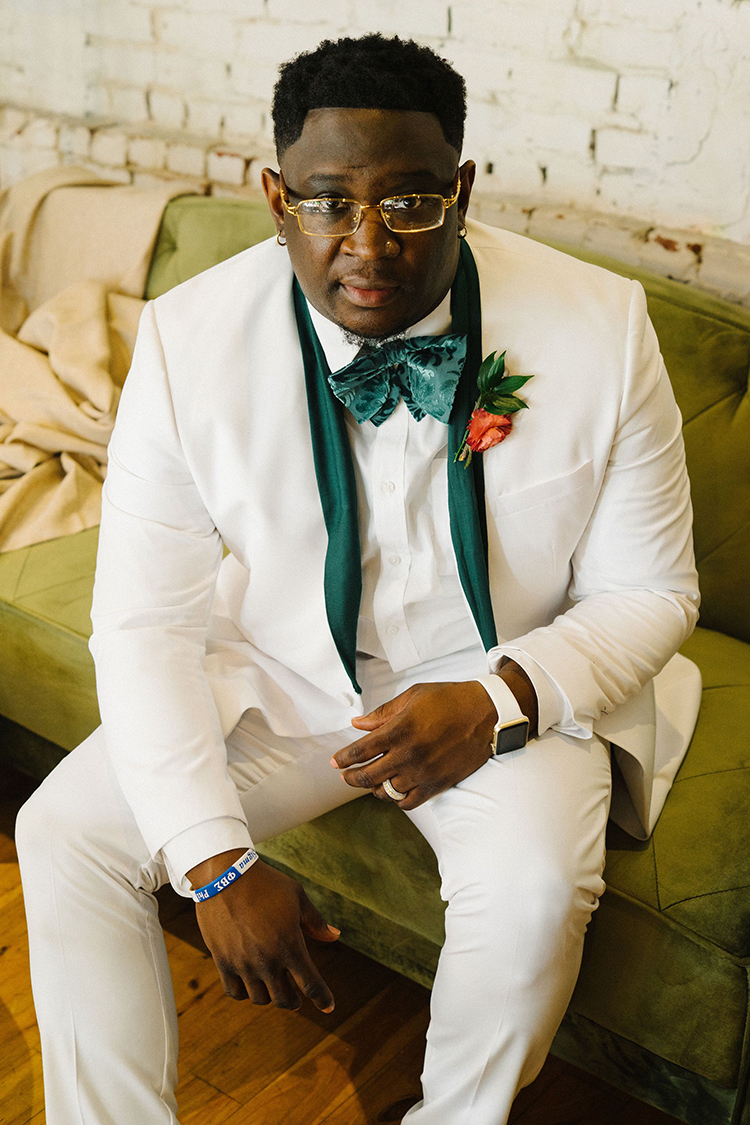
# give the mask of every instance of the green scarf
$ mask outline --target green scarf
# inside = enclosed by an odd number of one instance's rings
[[[295,277],[293,284],[294,306],[304,366],[315,470],[328,538],[324,575],[324,592],[328,622],[338,653],[356,692],[362,692],[356,678],[356,642],[362,582],[355,478],[342,403],[333,395],[328,382],[330,368],[310,318],[307,304]],[[498,644],[490,597],[487,560],[487,537],[482,456],[475,453],[469,466],[454,460],[477,397],[477,375],[482,357],[480,288],[475,262],[466,241],[461,243],[459,263],[451,293],[452,332],[467,336],[467,356],[450,415],[448,449],[448,498],[451,533],[460,580],[486,650]]]

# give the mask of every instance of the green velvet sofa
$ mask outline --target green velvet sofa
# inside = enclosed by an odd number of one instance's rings
[[[750,1125],[747,1091],[750,1056],[749,982],[750,952],[750,660],[750,314],[674,282],[624,268],[621,263],[570,250],[642,281],[682,413],[695,510],[695,540],[703,594],[701,625],[683,649],[700,666],[704,683],[703,706],[691,746],[651,841],[639,844],[613,828],[608,840],[607,891],[589,929],[580,980],[552,1051],[692,1125]],[[4,758],[40,778],[98,723],[92,662],[86,648],[97,533],[95,529],[0,556],[0,738]],[[435,862],[426,844],[397,809],[366,797],[267,843],[262,850],[273,863],[298,876],[349,944],[429,986],[442,942],[442,911]],[[263,207],[243,201],[181,197],[167,207],[148,279],[147,295],[151,297],[273,232]]]

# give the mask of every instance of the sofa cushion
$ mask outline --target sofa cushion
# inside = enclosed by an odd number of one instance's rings
[[[700,666],[703,679],[703,694],[699,720],[688,752],[653,835],[646,845],[630,842],[626,834],[612,830],[607,865],[607,882],[738,958],[750,958],[750,851],[737,836],[736,825],[748,827],[750,804],[750,746],[747,735],[750,724],[750,645],[700,627],[681,650]]]
[[[99,528],[93,528],[76,534],[0,554],[0,631],[2,635],[2,659],[0,667],[0,713],[68,751],[80,743],[99,723],[93,663],[86,644],[91,633],[90,610]]]
[[[145,296],[150,299],[222,261],[275,234],[275,226],[265,202],[205,197],[190,195],[174,199],[165,210],[148,276]]]

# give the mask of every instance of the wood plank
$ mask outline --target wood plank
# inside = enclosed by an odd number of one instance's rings
[[[241,1103],[246,1104],[265,1086],[329,1035],[334,1035],[340,1026],[393,979],[392,971],[337,943],[317,948],[311,942],[311,954],[336,998],[336,1010],[327,1016],[305,1001],[298,1013],[281,1010],[272,1005],[264,1007],[224,999],[224,1004],[240,1009],[245,1022],[240,1029],[218,1038],[218,1045],[190,1069],[198,1075]]]
[[[381,992],[357,1011],[332,1034],[327,1037],[255,1095],[245,1109],[244,1125],[285,1125],[289,1118],[312,1125],[324,1120],[333,1110],[347,1102],[369,1078],[392,1066],[413,1039],[423,1043],[429,1018],[429,994],[418,985],[394,980]]]
[[[228,1097],[209,1084],[191,1074],[187,1074],[179,1084],[176,1091],[179,1117],[181,1125],[218,1125],[229,1120],[241,1107],[238,1102]]]
[[[256,1007],[248,1001],[237,1002],[226,996],[212,960],[184,942],[173,943],[170,952],[170,961],[178,1010],[181,1062],[191,1070],[198,1062],[203,1062],[213,1049],[239,1035],[251,1024],[262,1039],[266,1034],[267,1021],[270,1017],[274,1027],[280,1022],[286,1029],[288,1018],[296,1013],[283,1012],[273,1007]],[[326,974],[329,960],[333,955],[325,948],[315,956],[317,967]]]
[[[0,1122],[4,1125],[28,1125],[32,1118],[42,1110],[44,1102],[41,1056],[35,1051],[28,1051],[11,1071],[2,1078],[0,1097]]]
[[[374,1122],[400,1122],[403,1115],[410,1106],[421,1097],[420,1077],[424,1055],[424,1029],[420,1034],[412,1035],[396,1055],[357,1085],[357,1089],[328,1114],[316,1121],[314,1125],[370,1125]]]

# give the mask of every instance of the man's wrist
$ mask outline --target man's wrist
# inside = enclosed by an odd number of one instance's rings
[[[246,852],[245,848],[234,848],[208,858],[190,869],[185,876],[193,889],[204,886],[220,875]]]
[[[529,719],[529,737],[534,737],[538,729],[538,700],[533,683],[523,668],[508,658],[504,658],[500,668],[496,673],[478,679],[496,705],[498,719],[502,718],[501,711],[501,701],[504,693],[493,690],[493,684],[499,679],[513,694],[522,714]]]

